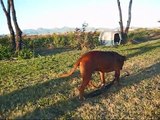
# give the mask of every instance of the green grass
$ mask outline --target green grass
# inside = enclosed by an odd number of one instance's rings
[[[77,86],[81,83],[81,79],[77,72],[73,76],[62,79],[58,77],[61,74],[66,72],[71,69],[75,62],[83,52],[74,50],[70,51],[59,51],[49,55],[25,60],[0,61],[0,118],[12,119],[37,118],[41,118],[48,119],[52,118],[63,119],[106,119],[104,118],[113,119],[132,119],[150,119],[148,118],[156,119],[160,118],[160,86],[160,53],[160,39],[152,41],[134,45],[127,45],[115,47],[104,47],[102,46],[95,49],[102,50],[109,50],[116,51],[122,54],[127,56],[128,59],[125,63],[124,68],[128,70],[132,74],[128,77],[121,77],[120,83],[123,85],[119,86],[113,85],[106,93],[99,96],[81,101],[78,100],[78,93]],[[106,81],[111,81],[113,78],[113,74],[106,74]],[[99,81],[99,76],[95,73],[93,77],[94,82]],[[92,91],[94,89],[88,88],[86,92]],[[122,70],[122,76],[124,73]]]

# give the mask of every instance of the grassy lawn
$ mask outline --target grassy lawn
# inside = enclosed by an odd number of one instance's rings
[[[22,119],[41,118],[48,119],[52,118],[63,119],[78,119],[76,118],[85,119],[106,119],[104,118],[113,119],[131,118],[138,119],[150,119],[148,118],[156,119],[160,118],[160,49],[160,39],[152,41],[139,44],[114,47],[106,47],[102,46],[95,49],[98,50],[107,50],[116,51],[122,54],[122,55],[126,55],[128,59],[125,63],[124,68],[129,71],[131,75],[127,77],[121,77],[120,83],[123,84],[120,86],[114,85],[105,93],[99,96],[87,99],[83,101],[78,101],[78,93],[77,86],[81,83],[81,79],[78,74],[78,70],[73,76],[62,79],[58,77],[61,74],[66,72],[71,69],[75,62],[83,52],[74,50],[74,51],[64,50],[56,52],[45,56],[46,55],[35,58],[24,60],[0,61],[0,118],[13,119]],[[106,82],[113,80],[113,73],[107,73],[106,76]],[[99,76],[95,73],[93,76],[93,82],[99,82]],[[87,93],[96,89],[91,88],[87,88],[86,91]],[[122,76],[124,73],[122,70]]]

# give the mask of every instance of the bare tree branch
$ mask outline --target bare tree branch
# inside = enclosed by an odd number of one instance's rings
[[[16,16],[16,13],[14,5],[14,1],[13,0],[9,0],[10,2],[10,4],[12,12],[13,21],[15,25],[15,27],[17,28],[16,31],[17,29],[20,33],[21,31],[18,24]]]
[[[7,15],[8,12],[7,11],[4,5],[3,0],[0,0],[2,8],[5,14]]]
[[[119,20],[120,28],[120,29],[122,41],[121,43],[123,44],[127,43],[127,36],[131,21],[131,14],[132,0],[130,0],[129,4],[128,13],[128,19],[127,24],[125,30],[124,30],[123,26],[122,13],[121,9],[120,0],[117,0],[118,7],[119,11],[120,21]]]
[[[118,7],[119,11],[120,21],[119,21],[121,33],[123,33],[123,25],[122,14],[120,2],[121,1],[117,0]]]
[[[17,21],[15,8],[14,5],[14,0],[9,0],[10,6],[12,13],[13,22],[15,27],[16,33],[16,51],[18,51],[22,49],[22,33],[21,29],[20,29]]]
[[[7,10],[10,15],[10,6],[11,8],[9,1],[10,0],[7,0]]]
[[[125,31],[125,33],[129,33],[128,32],[130,26],[131,20],[131,10],[132,4],[132,0],[130,0],[128,11],[128,18],[127,25]]]
[[[7,8],[8,6],[7,11],[3,2],[3,0],[0,0],[1,5],[4,12],[6,16],[8,27],[10,33],[10,37],[12,44],[12,49],[15,50],[16,48],[15,35],[14,29],[13,29],[11,20],[10,11],[10,5],[9,0],[7,0]]]

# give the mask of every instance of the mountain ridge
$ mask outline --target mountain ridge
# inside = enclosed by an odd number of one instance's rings
[[[40,35],[51,34],[56,33],[63,34],[61,33],[71,32],[75,31],[76,28],[70,27],[64,27],[60,28],[44,28],[30,29],[25,29],[23,30],[23,34],[30,35]],[[117,28],[113,29],[107,28],[98,28],[92,27],[88,27],[87,26],[86,31],[93,31],[91,32],[96,31],[110,31],[117,30]]]

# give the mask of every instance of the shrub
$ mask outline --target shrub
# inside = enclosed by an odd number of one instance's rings
[[[68,47],[69,45],[69,40],[67,35],[65,34],[60,34],[62,35],[57,34],[53,34],[52,37],[52,39],[54,47]]]
[[[6,46],[4,46],[0,45],[0,60],[7,59],[9,59],[12,55],[12,53],[10,47]]]
[[[8,36],[2,36],[4,37],[0,37],[0,44],[3,46],[10,46],[11,42],[10,44],[10,40]]]
[[[22,50],[18,52],[18,59],[29,59],[33,57],[34,55],[34,53],[29,49],[24,48],[23,50],[22,48]]]
[[[76,28],[75,33],[75,38],[77,41],[77,48],[82,50],[83,49],[92,49],[99,45],[100,44],[98,38],[99,34],[100,33],[95,31],[93,32],[86,32],[86,28],[88,25],[89,24],[84,24],[86,23],[82,24],[82,28],[80,29],[81,28]]]

